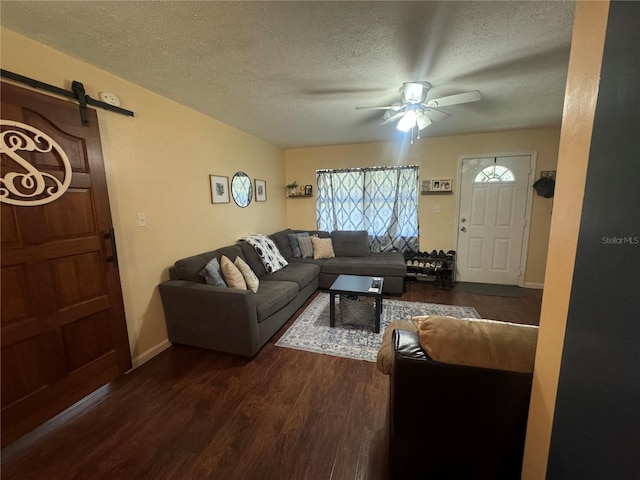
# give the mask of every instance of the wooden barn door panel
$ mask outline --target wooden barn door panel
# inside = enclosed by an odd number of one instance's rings
[[[63,183],[70,174],[71,178],[65,194],[50,202],[35,206],[15,205],[3,197],[1,241],[2,435],[3,446],[21,436],[130,368],[131,363],[118,270],[114,264],[109,235],[112,228],[96,112],[89,109],[89,127],[82,127],[77,105],[2,83],[2,127],[3,137],[1,166],[4,190],[12,174],[24,174],[27,168],[14,158],[16,154],[31,166]],[[29,132],[5,121],[20,122],[49,136],[69,159],[66,168],[58,149],[12,149],[20,135],[10,136],[9,131]],[[28,177],[25,182],[13,181],[14,185],[20,184],[22,199],[32,192]],[[43,192],[31,198],[46,198],[48,193]]]

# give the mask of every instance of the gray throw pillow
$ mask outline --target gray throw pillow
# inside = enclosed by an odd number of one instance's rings
[[[311,239],[312,237],[309,236],[305,237],[303,236],[298,238],[299,245],[301,252],[302,258],[313,258],[313,247]]]
[[[288,234],[288,239],[293,253],[293,257],[298,258],[302,257],[302,255],[299,244],[298,237],[309,237],[308,231],[303,233],[296,233]]]
[[[213,258],[213,259],[209,261],[205,267],[200,273],[200,275],[204,276],[207,284],[222,287],[228,287],[224,280],[221,272],[221,268],[219,262],[217,258]]]

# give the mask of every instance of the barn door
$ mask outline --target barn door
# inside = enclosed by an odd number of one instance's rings
[[[112,228],[96,111],[88,110],[90,127],[82,127],[77,105],[2,83],[1,128],[0,142],[1,160],[0,198],[1,204],[1,362],[2,446],[8,444],[130,368],[131,364],[119,276],[115,259]]]

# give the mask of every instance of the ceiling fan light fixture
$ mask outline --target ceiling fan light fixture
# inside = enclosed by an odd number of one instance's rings
[[[416,122],[419,130],[422,130],[429,126],[432,122],[430,118],[423,112],[421,112],[417,115]]]
[[[426,100],[428,93],[433,86],[427,81],[415,81],[413,82],[404,82],[399,90],[401,97],[401,103],[396,103],[386,106],[356,107],[356,110],[367,109],[385,110],[382,121],[378,125],[386,125],[397,121],[396,127],[398,131],[407,132],[412,131],[412,142],[413,140],[413,128],[417,131],[417,139],[422,130],[434,123],[446,119],[452,115],[437,108],[479,101],[482,97],[480,91],[476,90]]]
[[[403,132],[407,132],[416,126],[417,116],[414,110],[408,110],[405,114],[400,120],[397,125],[396,129]]]
[[[401,92],[406,103],[415,104],[421,103],[425,101],[427,93],[431,85],[426,82],[405,82],[401,88]]]

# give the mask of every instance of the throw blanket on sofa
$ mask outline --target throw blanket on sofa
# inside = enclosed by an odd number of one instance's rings
[[[243,241],[249,243],[255,250],[266,270],[269,274],[273,273],[288,265],[288,261],[284,258],[275,244],[270,238],[265,235],[258,234],[254,235],[249,235],[241,237],[238,241]]]

